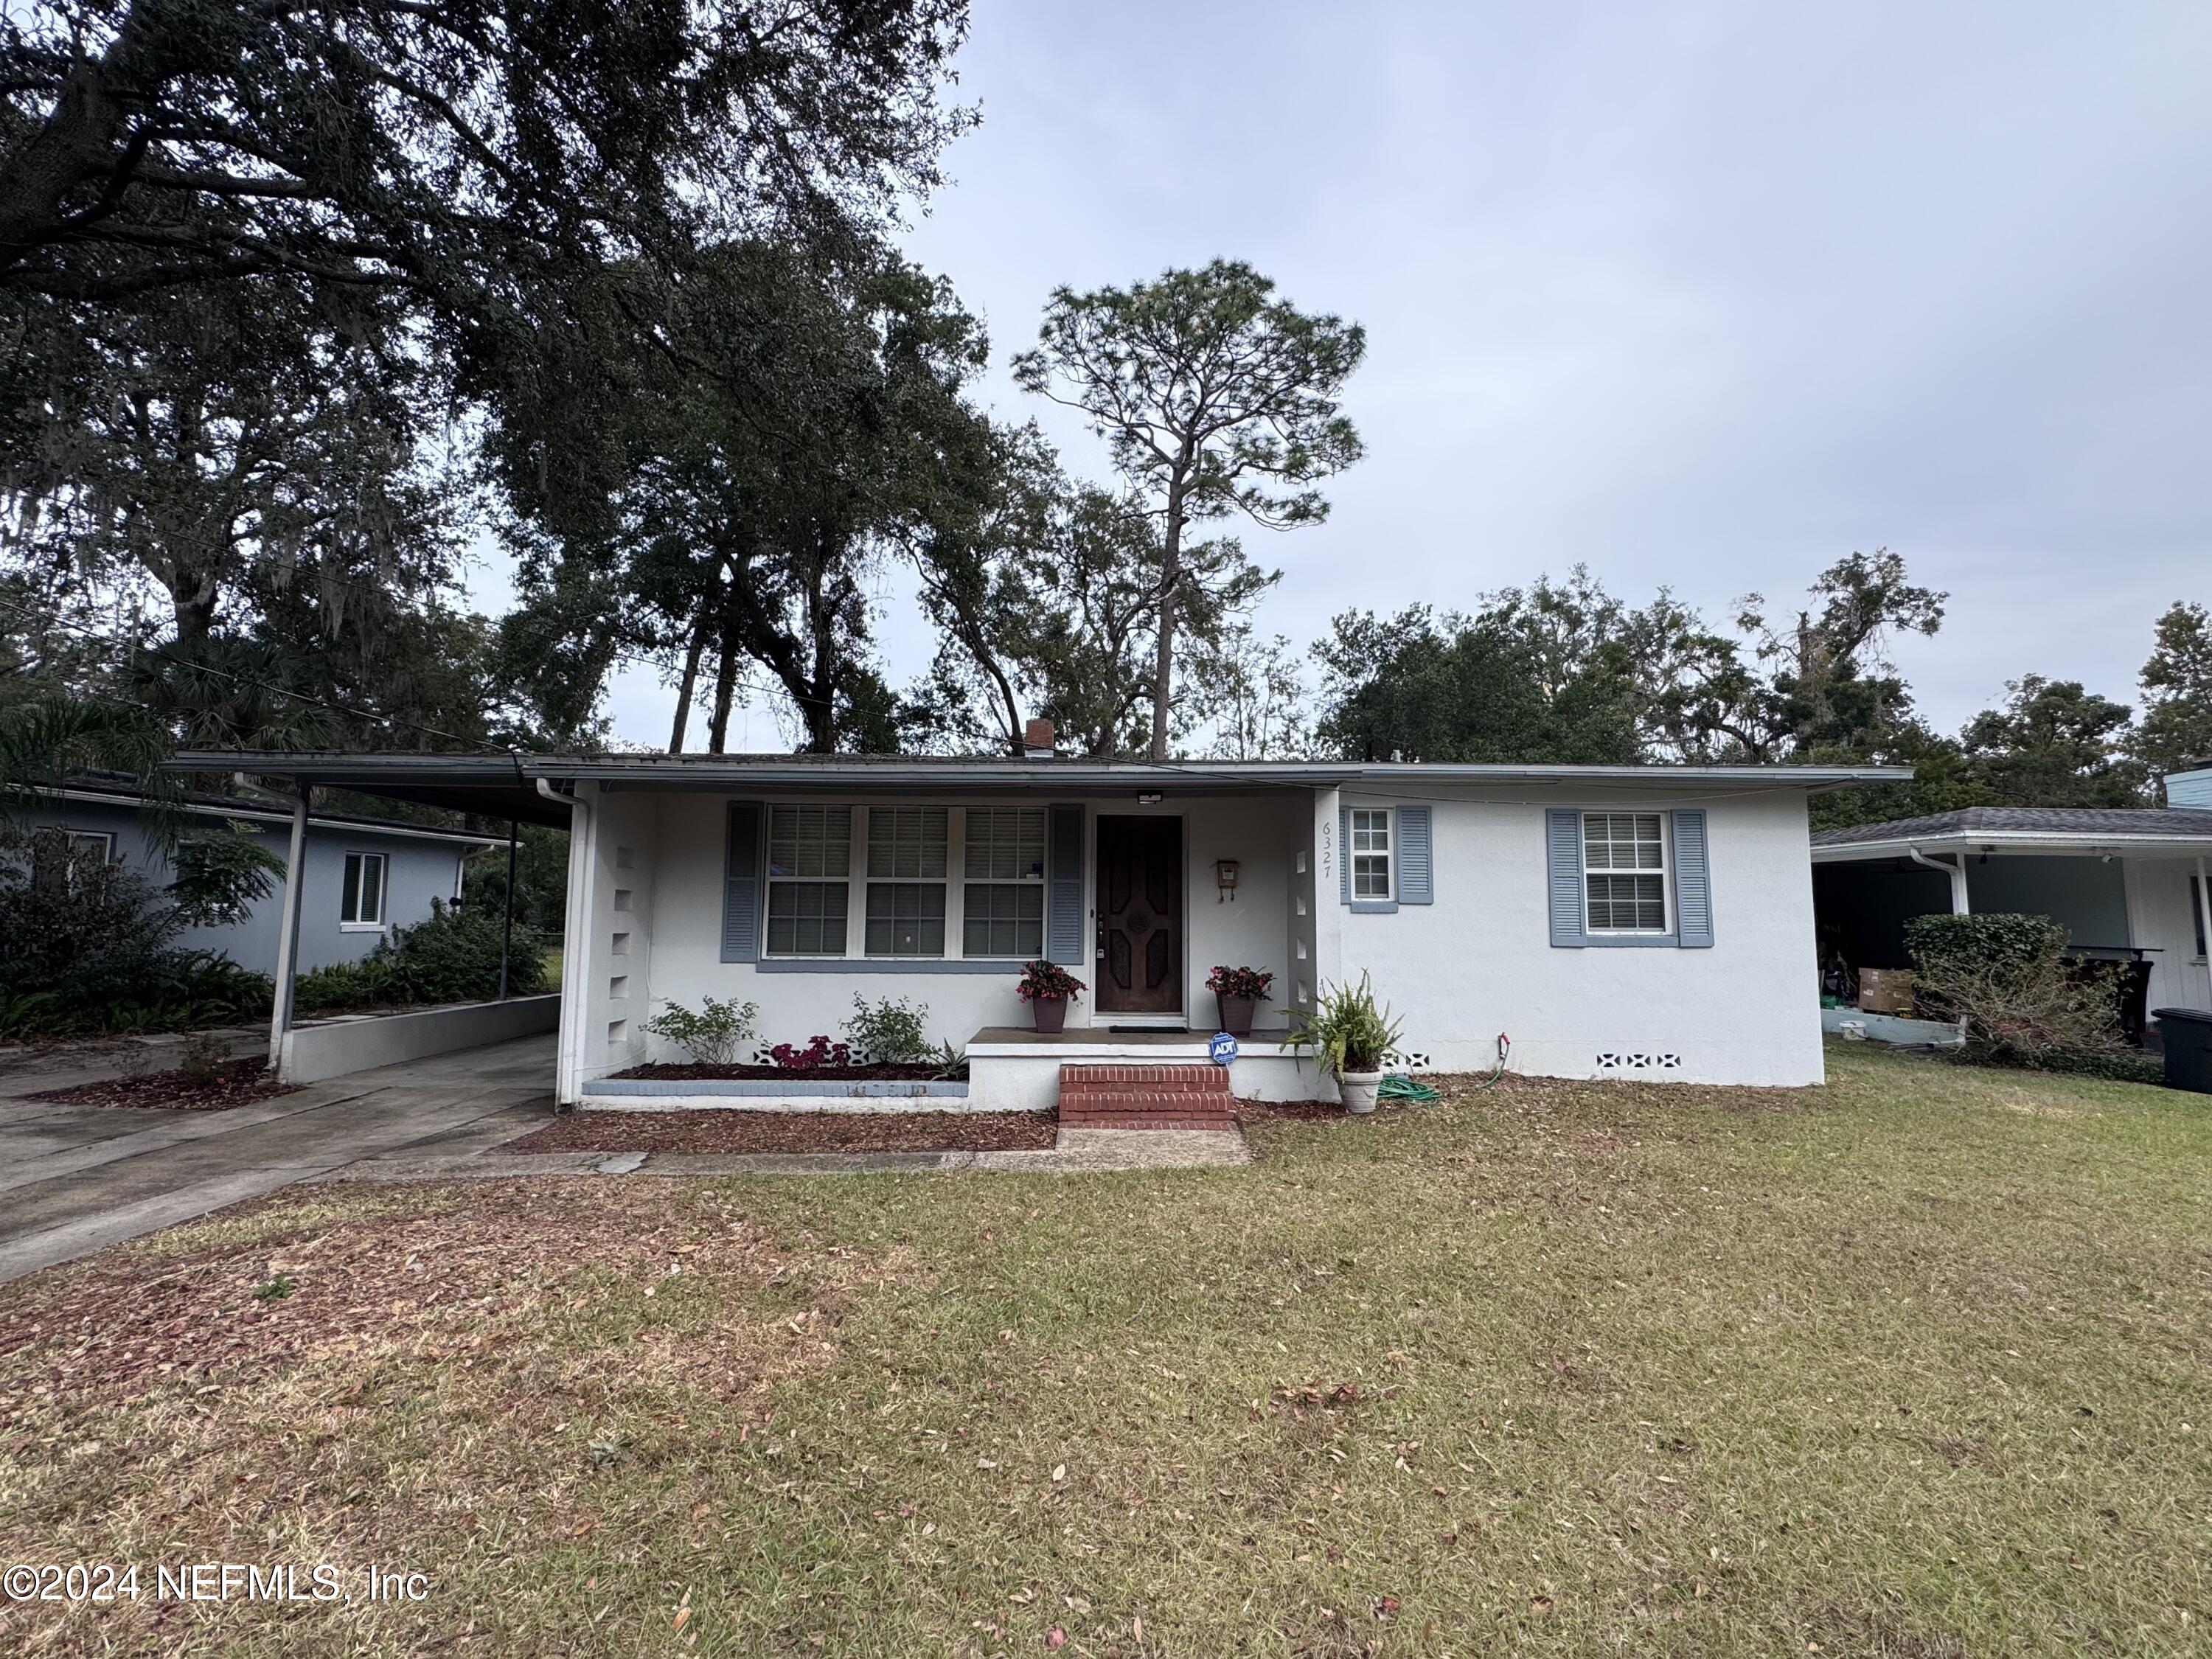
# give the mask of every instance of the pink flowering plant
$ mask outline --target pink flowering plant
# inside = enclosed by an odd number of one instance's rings
[[[1255,1001],[1269,999],[1273,974],[1249,967],[1217,965],[1210,972],[1204,988],[1219,996],[1249,1000]]]
[[[1049,961],[1036,960],[1025,964],[1017,988],[1017,994],[1024,1002],[1042,999],[1073,1000],[1086,989],[1085,985],[1066,969]]]
[[[824,1067],[845,1067],[852,1064],[850,1045],[842,1042],[834,1043],[825,1036],[818,1034],[811,1037],[805,1048],[798,1048],[787,1042],[776,1044],[768,1051],[768,1057],[777,1067],[791,1071],[807,1072]]]

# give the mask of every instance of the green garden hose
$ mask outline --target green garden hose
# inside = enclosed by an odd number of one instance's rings
[[[1404,1073],[1395,1073],[1383,1076],[1377,1091],[1377,1099],[1416,1103],[1433,1103],[1441,1097],[1437,1091]]]

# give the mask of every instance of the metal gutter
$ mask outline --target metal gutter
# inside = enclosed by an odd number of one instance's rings
[[[499,845],[499,838],[426,825],[408,825],[373,817],[313,814],[308,827],[445,842],[483,849]],[[201,815],[289,824],[293,813],[258,804],[220,805],[187,799],[172,803],[173,809]],[[143,805],[145,798],[121,792],[67,787],[40,793],[39,798],[136,809]]]
[[[2010,831],[1957,832],[1900,838],[1813,845],[1811,854],[1814,863],[1869,861],[1910,855],[1917,850],[2074,854],[2145,853],[2183,854],[2192,848],[2212,848],[2212,836],[2200,832],[2087,834],[2070,832]]]
[[[416,755],[198,751],[181,754],[164,769],[184,771],[235,770],[316,782],[509,784],[539,780],[586,780],[632,787],[945,788],[1079,791],[1129,788],[1191,789],[1337,787],[1350,785],[1617,785],[1671,787],[1687,783],[1817,790],[1908,780],[1910,769],[1889,767],[1503,765],[1403,763],[1151,763],[1046,760],[751,757]]]

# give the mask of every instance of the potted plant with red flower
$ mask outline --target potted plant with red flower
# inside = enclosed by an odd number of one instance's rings
[[[1273,975],[1249,967],[1217,965],[1211,970],[1205,988],[1217,995],[1220,1030],[1236,1036],[1248,1036],[1252,1030],[1255,1002],[1269,998]]]
[[[1017,988],[1017,995],[1032,1006],[1036,1030],[1042,1034],[1054,1034],[1063,1030],[1068,1001],[1087,988],[1065,968],[1047,960],[1035,960],[1025,964]]]

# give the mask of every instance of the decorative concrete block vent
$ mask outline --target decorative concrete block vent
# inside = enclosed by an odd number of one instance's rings
[[[1061,1126],[1070,1128],[1211,1129],[1232,1130],[1236,1126],[1227,1067],[1209,1064],[1181,1065],[1065,1065],[1060,1067],[1058,1114]]]

